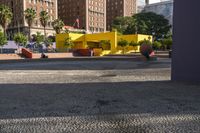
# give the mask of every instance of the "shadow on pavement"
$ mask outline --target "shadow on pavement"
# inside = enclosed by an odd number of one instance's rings
[[[169,59],[164,59],[157,61],[134,61],[123,59],[125,60],[110,60],[106,61],[102,60],[98,61],[93,60],[91,61],[49,61],[28,62],[10,63],[1,63],[0,66],[0,70],[114,70],[112,69],[121,70],[139,69],[152,68],[170,68],[171,66],[171,60]]]
[[[108,83],[86,83],[64,84],[0,84],[0,119],[5,119],[45,117],[56,117],[79,116],[102,115],[106,115],[110,114],[114,115],[121,114],[159,114],[167,115],[174,114],[172,115],[185,114],[200,114],[200,84],[182,83],[176,83],[168,81],[157,81],[155,82],[130,82]]]

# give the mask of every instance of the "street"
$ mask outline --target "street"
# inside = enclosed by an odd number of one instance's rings
[[[0,64],[0,133],[91,133],[165,133],[163,132],[172,133],[200,133],[200,83],[180,83],[170,81],[171,63],[170,59],[160,59],[157,61],[129,61],[124,60],[106,61],[102,60],[96,61],[57,61],[8,63]]]

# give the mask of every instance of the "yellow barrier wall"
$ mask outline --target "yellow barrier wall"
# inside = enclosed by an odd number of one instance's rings
[[[97,55],[113,54],[121,54],[123,48],[117,46],[118,41],[121,39],[127,40],[130,44],[131,41],[138,42],[144,40],[144,39],[152,41],[152,36],[148,35],[140,35],[142,34],[134,35],[123,35],[117,36],[117,32],[109,32],[107,33],[86,34],[77,34],[73,33],[59,34],[56,35],[56,48],[58,49],[62,49],[66,48],[64,45],[64,43],[65,39],[70,38],[74,43],[75,44],[74,49],[83,49],[88,48],[88,45],[94,43],[95,46],[97,42],[98,43],[103,40],[109,40],[111,44],[111,50],[103,50],[100,54],[100,50],[95,49],[97,52],[98,50]],[[139,45],[138,47],[134,47],[131,46],[127,47],[125,52],[127,53],[134,52],[138,52],[139,50]]]
[[[64,45],[65,39],[70,38],[71,38],[71,39],[75,44],[74,48],[78,48],[76,49],[80,48],[84,48],[83,42],[84,40],[84,34],[80,34],[68,33],[70,34],[66,33],[64,34],[57,34],[56,37],[56,48],[58,49],[62,49],[66,48]]]
[[[92,41],[96,42],[100,42],[102,40],[110,40],[111,46],[111,51],[113,54],[116,50],[117,46],[117,32],[107,32],[109,33],[104,33],[90,34],[86,34],[86,42],[92,42]]]
[[[137,43],[143,40],[150,40],[152,43],[152,36],[148,35],[136,34],[138,35],[122,35],[118,36],[118,41],[122,40],[120,39],[126,40],[130,43],[131,41],[132,43],[132,41]],[[131,46],[129,46],[125,48],[125,53],[138,52],[139,52],[140,46],[135,47]],[[118,49],[118,53],[121,54],[123,49],[122,47],[118,46],[117,49]]]

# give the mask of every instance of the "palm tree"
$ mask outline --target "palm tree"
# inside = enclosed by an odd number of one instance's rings
[[[46,37],[46,27],[50,18],[49,14],[47,14],[49,13],[45,11],[41,11],[40,14],[40,20],[41,24],[44,28],[44,37]]]
[[[35,10],[31,8],[27,8],[24,12],[25,18],[28,24],[29,30],[29,41],[31,41],[31,27],[37,15]]]
[[[64,27],[64,23],[61,19],[57,19],[53,21],[52,25],[56,33],[56,34],[60,34],[63,27]]]
[[[6,37],[7,33],[6,32],[7,28],[11,21],[13,17],[13,14],[11,10],[8,6],[4,5],[0,5],[0,24],[2,27],[4,31],[4,34]]]

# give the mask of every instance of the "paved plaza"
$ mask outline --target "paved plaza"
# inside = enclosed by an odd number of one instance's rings
[[[0,133],[200,133],[200,83],[180,83],[170,81],[171,63],[170,59],[160,59],[157,61],[136,61],[123,59],[125,60],[105,60],[63,61],[47,61],[25,62],[16,63],[8,62],[0,64]]]

